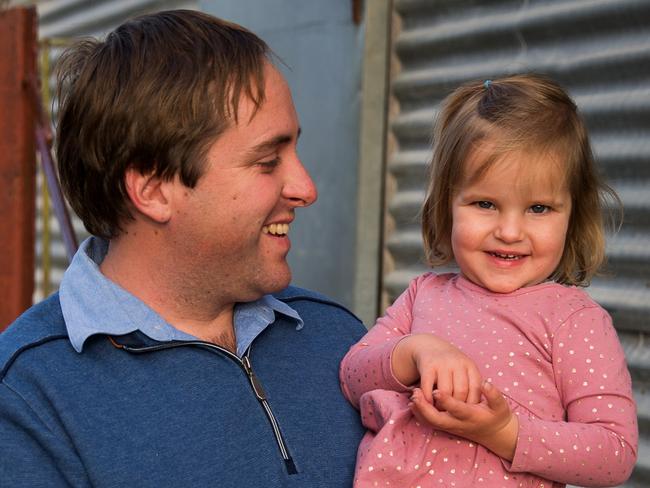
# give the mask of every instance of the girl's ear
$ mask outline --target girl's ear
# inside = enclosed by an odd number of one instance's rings
[[[172,181],[166,181],[157,176],[152,173],[148,174],[143,174],[133,168],[128,168],[125,173],[125,184],[127,193],[132,204],[138,212],[158,223],[164,224],[168,222],[171,216],[171,191]]]

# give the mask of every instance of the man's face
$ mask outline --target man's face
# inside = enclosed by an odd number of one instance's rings
[[[252,118],[254,104],[245,96],[240,100],[237,123],[225,130],[212,145],[207,153],[206,170],[193,190],[176,181],[174,188],[174,212],[170,224],[176,247],[184,250],[181,265],[190,272],[188,277],[205,292],[233,302],[254,300],[265,294],[278,291],[289,285],[291,274],[286,258],[291,245],[287,232],[294,218],[294,208],[308,206],[316,200],[317,192],[314,184],[297,155],[296,148],[300,128],[288,85],[278,71],[268,63],[265,68],[265,101]]]

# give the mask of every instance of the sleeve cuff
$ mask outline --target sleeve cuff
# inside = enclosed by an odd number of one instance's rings
[[[404,385],[395,377],[392,366],[392,355],[397,344],[410,335],[407,335],[388,340],[380,352],[381,356],[382,373],[387,383],[388,389],[399,392],[406,392],[412,390],[413,386]]]
[[[517,441],[513,458],[511,462],[502,459],[502,463],[506,470],[510,472],[524,472],[528,471],[527,466],[527,462],[530,456],[531,449],[533,448],[533,437],[532,426],[529,418],[525,415],[517,415],[519,427]]]

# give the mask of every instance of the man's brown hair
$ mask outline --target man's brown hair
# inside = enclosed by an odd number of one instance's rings
[[[241,96],[249,97],[258,108],[264,99],[264,62],[270,58],[269,47],[254,34],[244,28],[197,11],[175,10],[146,15],[128,21],[113,31],[102,41],[91,39],[81,40],[63,54],[57,66],[59,106],[56,145],[59,175],[66,197],[90,233],[107,238],[118,236],[125,221],[132,216],[124,181],[125,172],[129,168],[166,179],[178,177],[185,186],[194,187],[205,170],[205,156],[210,144],[237,118],[237,108]]]
[[[450,94],[443,102],[434,127],[433,140],[433,151],[427,195],[422,208],[422,230],[427,260],[431,266],[443,265],[454,259],[451,244],[452,216],[452,200],[466,180],[480,178],[503,154],[520,149],[531,154],[530,164],[537,164],[537,156],[552,155],[562,171],[567,188],[571,195],[572,207],[563,255],[558,266],[549,278],[561,283],[586,286],[605,260],[605,239],[603,211],[608,200],[620,207],[620,200],[614,191],[602,181],[595,164],[585,124],[568,94],[555,82],[543,76],[532,74],[523,74],[490,81],[476,81],[465,84]],[[487,141],[493,150],[474,175],[466,175],[465,165],[478,146]]]

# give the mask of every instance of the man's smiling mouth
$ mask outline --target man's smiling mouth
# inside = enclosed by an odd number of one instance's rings
[[[277,236],[284,236],[288,234],[289,224],[284,223],[274,224],[276,223],[261,227],[264,234],[269,234]]]

